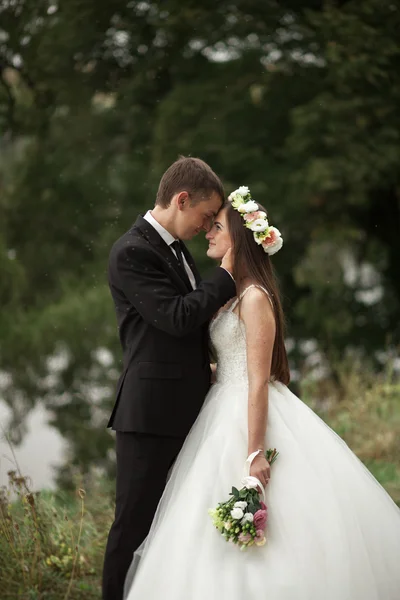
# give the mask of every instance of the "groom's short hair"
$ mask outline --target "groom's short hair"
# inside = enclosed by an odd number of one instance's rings
[[[164,208],[168,207],[174,194],[185,191],[191,196],[191,203],[196,204],[203,200],[208,199],[214,191],[221,197],[221,203],[225,198],[222,182],[216,174],[207,163],[198,158],[180,156],[165,172],[161,179],[158,190],[156,200],[156,204]]]

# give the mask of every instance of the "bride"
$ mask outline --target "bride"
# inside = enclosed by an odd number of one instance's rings
[[[230,246],[233,250],[238,297],[218,313],[210,325],[211,344],[217,359],[216,379],[175,463],[148,536],[134,558],[126,583],[126,597],[131,600],[397,600],[400,596],[400,511],[385,491],[347,446],[319,417],[288,389],[289,371],[283,336],[283,315],[270,257],[282,247],[282,239],[278,230],[269,226],[264,209],[251,198],[248,188],[241,187],[230,195],[229,201],[221,210],[207,238],[209,242],[208,256],[219,260]],[[267,540],[262,547],[253,546],[241,552],[238,546],[227,542],[213,526],[207,510],[226,500],[233,485],[240,488],[246,456],[254,456],[249,472],[265,490],[265,501],[268,507]],[[271,468],[263,453],[269,447],[277,448],[280,456]]]

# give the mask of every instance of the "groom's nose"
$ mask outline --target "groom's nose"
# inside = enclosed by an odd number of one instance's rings
[[[208,233],[210,232],[212,227],[212,223],[210,218],[206,218],[203,222],[202,227],[202,229]]]

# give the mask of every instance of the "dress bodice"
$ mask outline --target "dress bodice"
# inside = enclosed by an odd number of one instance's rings
[[[247,291],[252,288],[258,287],[264,291],[270,300],[267,290],[253,284],[246,288],[238,298],[226,309],[220,312],[210,324],[210,337],[214,352],[217,358],[217,383],[247,383],[247,360],[246,337],[245,326],[239,315],[233,312],[239,302]]]
[[[212,345],[217,358],[217,383],[236,382],[247,383],[247,359],[245,329],[243,322],[240,320],[238,315],[233,312],[231,308],[229,308],[219,313],[210,326],[210,336]]]

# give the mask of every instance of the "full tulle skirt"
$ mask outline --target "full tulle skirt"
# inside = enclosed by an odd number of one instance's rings
[[[267,542],[263,547],[252,546],[245,551],[226,541],[213,526],[208,509],[227,499],[232,486],[240,487],[247,450],[247,385],[216,383],[212,388],[174,466],[147,539],[136,556],[126,582],[127,600],[400,600],[400,510],[385,491],[343,441],[308,407],[280,382],[269,384],[269,412],[265,447],[276,447],[280,454],[271,468],[271,480],[266,489],[266,503],[268,507]]]

